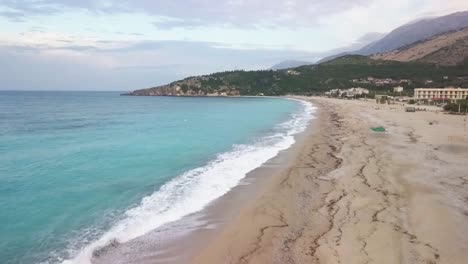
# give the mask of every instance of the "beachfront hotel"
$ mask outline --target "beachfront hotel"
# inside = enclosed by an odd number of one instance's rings
[[[437,101],[454,101],[464,99],[466,99],[468,95],[468,89],[456,88],[416,88],[414,92],[414,97],[416,100]]]

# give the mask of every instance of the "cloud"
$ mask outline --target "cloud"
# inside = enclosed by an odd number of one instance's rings
[[[182,26],[205,25],[222,25],[226,24],[244,27],[266,26],[283,27],[309,26],[315,23],[317,17],[338,13],[356,6],[364,6],[373,0],[356,0],[352,1],[334,0],[271,0],[267,3],[263,0],[229,0],[225,1],[209,0],[180,0],[164,1],[142,0],[100,0],[96,1],[86,0],[4,0],[0,5],[8,9],[12,13],[6,13],[2,16],[13,18],[49,14],[62,11],[66,9],[83,9],[91,12],[106,13],[128,13],[137,12],[144,13],[154,16],[173,18],[167,22],[155,23],[160,28],[170,28]]]
[[[0,50],[0,61],[8,61],[8,67],[2,67],[0,74],[0,90],[118,90],[122,91],[136,89],[169,82],[184,76],[175,69],[168,69],[163,66],[164,62],[158,61],[153,63],[161,65],[151,69],[144,70],[128,67],[128,69],[118,67],[122,65],[130,65],[140,60],[133,56],[123,56],[116,54],[105,55],[89,51],[83,52],[64,50],[57,51],[39,47],[33,52],[23,52],[19,47],[8,47],[2,46]],[[124,60],[129,60],[132,62],[127,64]]]
[[[388,33],[371,32],[364,35],[357,39],[358,44],[359,43],[363,43],[368,44],[368,43],[376,41],[381,39]]]
[[[166,70],[164,71],[180,68],[184,66],[181,64],[165,64],[167,65],[151,66],[142,65],[128,66],[119,67],[113,68],[118,71],[127,70],[134,70],[139,71],[143,70],[148,71],[155,71]]]
[[[192,29],[206,25],[203,21],[199,20],[191,19],[193,20],[175,19],[165,19],[153,23],[153,24],[157,29],[164,30],[170,30],[178,28],[180,28]]]
[[[9,62],[8,67],[3,67],[0,73],[1,84],[0,89],[14,89],[31,90],[38,89],[61,90],[130,90],[164,84],[185,77],[221,71],[237,69],[267,69],[277,62],[289,58],[301,58],[314,59],[317,54],[281,49],[270,50],[266,49],[236,49],[232,47],[224,47],[221,43],[181,41],[149,41],[96,43],[96,45],[69,45],[65,43],[61,47],[43,45],[5,46],[0,46],[0,60]]]
[[[23,22],[24,13],[19,11],[0,11],[0,17],[4,17],[10,20],[10,21],[19,22]]]
[[[43,15],[47,15],[61,11],[59,7],[51,3],[47,3],[50,1],[34,1],[22,0],[18,1],[14,0],[4,0],[0,3],[0,7],[5,11],[0,11],[0,16],[6,17],[13,20],[20,20],[27,16],[40,14]]]
[[[468,0],[350,0],[225,0],[174,0],[170,1],[156,0],[0,0],[0,60],[9,63],[0,69],[0,89],[124,90],[129,90],[162,84],[189,76],[236,69],[266,69],[279,62],[288,59],[314,61],[332,53],[354,50],[379,37],[379,33],[365,34],[369,32],[387,32],[420,16],[446,14],[453,11],[468,9]],[[346,48],[333,49],[342,46]]]

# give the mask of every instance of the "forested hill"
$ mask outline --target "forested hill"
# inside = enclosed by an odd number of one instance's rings
[[[166,85],[147,89],[137,90],[126,95],[145,96],[224,96],[247,95],[283,95],[290,94],[305,95],[314,94],[338,88],[364,87],[373,90],[381,90],[388,89],[397,84],[405,86],[410,89],[416,87],[434,87],[457,86],[468,87],[468,62],[457,66],[439,66],[435,64],[412,62],[403,62],[375,60],[365,56],[349,55],[322,64],[303,66],[289,70],[247,71],[237,71],[223,72],[197,77],[192,77]],[[375,79],[386,79],[387,81],[379,83],[366,81]]]

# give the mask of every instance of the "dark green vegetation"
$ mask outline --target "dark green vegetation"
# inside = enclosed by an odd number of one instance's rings
[[[287,70],[247,71],[237,71],[223,72],[197,77],[192,77],[163,86],[140,90],[131,93],[128,95],[165,95],[194,96],[217,95],[257,95],[261,94],[269,96],[293,94],[300,95],[308,95],[319,94],[332,89],[343,89],[355,87],[368,88],[372,93],[392,95],[391,91],[395,86],[402,85],[405,89],[404,93],[398,95],[412,95],[414,88],[457,86],[455,87],[468,87],[468,62],[457,66],[441,66],[434,64],[415,62],[403,62],[375,60],[365,56],[355,55],[347,55],[322,64],[303,66]],[[368,82],[368,77],[380,79],[391,79],[397,82],[376,84],[375,81]],[[409,82],[398,83],[401,80],[408,80]]]
[[[461,112],[459,113],[467,113],[468,111],[468,100],[460,100],[455,103],[450,103],[445,106],[444,105],[444,110],[455,113]]]
[[[353,79],[363,79],[368,77],[381,78],[391,78],[395,80],[406,79],[411,80],[410,84],[403,85],[407,89],[411,90],[417,87],[436,87],[455,86],[468,87],[468,81],[461,78],[468,74],[468,65],[443,67],[430,64],[383,61],[373,60],[367,57],[353,55],[343,57],[319,65],[305,66],[292,69],[299,74],[292,74],[286,70],[278,71],[240,71],[216,73],[208,76],[201,83],[203,88],[211,91],[218,90],[222,86],[236,87],[242,95],[255,95],[261,93],[268,95],[301,94],[314,94],[338,88],[362,87],[375,91],[388,91],[397,84],[390,84],[379,86],[372,84],[354,83]],[[429,85],[425,84],[428,79],[434,81]],[[444,79],[445,75],[449,79]]]

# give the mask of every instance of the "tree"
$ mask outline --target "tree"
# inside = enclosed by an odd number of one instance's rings
[[[459,111],[463,113],[468,111],[468,100],[459,100],[458,102],[454,103],[450,103],[444,106],[444,110],[447,111],[455,113],[459,112]]]

